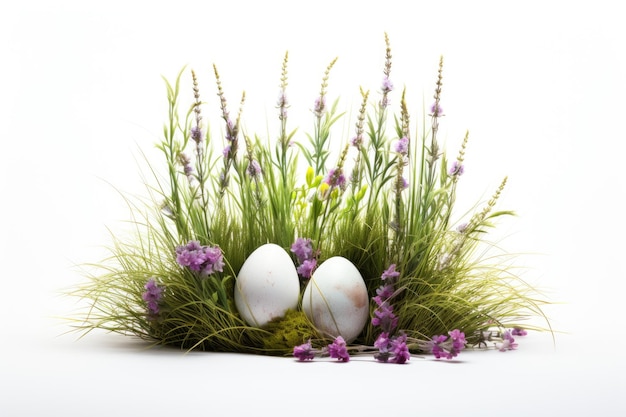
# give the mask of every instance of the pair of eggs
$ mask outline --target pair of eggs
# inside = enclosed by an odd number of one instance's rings
[[[318,330],[328,337],[342,336],[348,343],[354,340],[361,332],[369,318],[369,298],[363,278],[354,264],[344,257],[336,256],[328,259],[319,265],[308,282],[302,297],[302,309],[308,318]],[[261,246],[251,253],[242,266],[237,277],[234,294],[235,304],[241,316],[249,326],[264,327],[269,321],[283,316],[287,310],[297,308],[300,294],[300,285],[297,270],[289,254],[281,246],[269,243]]]

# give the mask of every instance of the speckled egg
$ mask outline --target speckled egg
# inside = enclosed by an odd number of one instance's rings
[[[326,260],[315,270],[304,292],[302,302],[302,308],[309,319],[321,332],[330,337],[342,336],[348,343],[354,340],[362,331],[369,318],[369,298],[364,280],[355,265],[344,257],[335,256]]]
[[[282,247],[270,243],[261,246],[251,253],[242,266],[236,279],[234,294],[234,299],[237,310],[248,325],[261,328],[274,318],[282,317],[288,309],[293,309],[297,308],[300,288],[299,279],[296,268],[289,254]]]

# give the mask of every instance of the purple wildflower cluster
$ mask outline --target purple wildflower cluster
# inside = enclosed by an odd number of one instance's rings
[[[336,168],[330,169],[323,181],[323,183],[327,185],[323,187],[324,191],[320,199],[325,199],[329,195],[332,190],[337,188],[341,190],[342,192],[346,190],[347,186],[346,178],[341,167]]]
[[[306,343],[294,347],[293,354],[298,360],[302,362],[307,360],[310,361],[314,359],[316,355],[317,351],[313,348],[310,339]]]
[[[161,300],[163,288],[158,285],[155,278],[150,278],[144,286],[145,291],[142,295],[142,299],[146,302],[148,316],[151,320],[158,316],[160,309],[159,304]]]
[[[314,113],[317,118],[321,118],[323,115],[326,108],[326,103],[325,96],[320,96],[318,97],[317,97],[314,103],[313,113]]]
[[[443,109],[439,104],[440,103],[436,102],[432,104],[430,110],[430,115],[434,117],[439,117],[444,116]]]
[[[389,77],[386,74],[383,78],[381,85],[381,90],[383,94],[386,94],[392,91],[394,87],[392,82]]]
[[[202,143],[203,137],[203,133],[202,129],[198,126],[193,126],[190,131],[192,140],[193,140],[198,144]]]
[[[516,336],[525,336],[527,335],[527,331],[524,329],[520,327],[514,327],[512,331],[511,330],[511,335]]]
[[[317,254],[313,249],[311,239],[299,237],[292,245],[291,250],[296,256],[299,265],[297,269],[298,274],[304,279],[309,279],[311,276],[317,265]]]
[[[512,336],[515,335],[522,336],[526,334],[525,330],[517,328],[513,329],[513,331],[507,330],[502,334],[502,342],[497,344],[496,345],[499,351],[504,352],[508,350],[513,350],[518,347],[518,343],[515,343],[515,338]]]
[[[262,171],[261,167],[257,160],[252,159],[247,168],[247,172],[250,177],[254,178],[260,175]]]
[[[347,345],[345,341],[342,336],[337,336],[333,342],[328,347],[329,356],[343,362],[347,362],[351,359],[347,350]]]
[[[456,329],[449,332],[449,336],[443,335],[434,335],[431,341],[431,352],[437,359],[444,358],[451,359],[457,356],[464,347],[466,342],[464,333]]]
[[[393,331],[395,330],[398,324],[398,318],[393,312],[393,307],[390,301],[395,292],[395,285],[400,274],[396,269],[396,264],[391,264],[388,269],[383,272],[380,279],[385,283],[376,290],[377,295],[372,298],[377,305],[372,318],[372,326],[379,327],[382,331],[373,345],[380,351],[375,355],[375,359],[382,362],[394,362],[400,364],[406,363],[410,358],[410,354],[407,345],[407,336],[403,333],[392,336]]]
[[[351,359],[347,349],[347,344],[342,336],[337,336],[334,341],[325,348],[326,349],[318,350],[313,348],[310,339],[306,343],[294,347],[293,354],[300,362],[313,360],[318,354],[328,354],[332,359],[337,359],[341,362],[347,362]]]
[[[395,152],[400,154],[405,157],[408,153],[409,143],[409,138],[405,136],[403,137],[397,141],[394,148]]]
[[[282,88],[279,94],[279,96],[277,100],[277,106],[279,110],[279,120],[283,120],[287,119],[287,108],[289,107],[288,100],[286,94],[286,92],[284,88]]]
[[[188,155],[184,154],[186,153],[181,152],[179,155],[179,160],[181,164],[183,167],[183,171],[188,180],[190,184],[193,184],[194,180],[194,170],[192,164],[192,162]]]
[[[401,158],[402,164],[408,164],[409,142],[409,138],[406,136],[404,136],[396,142],[394,147],[394,151],[399,154],[399,158]],[[402,177],[400,171],[399,175],[397,187],[398,187],[398,193],[408,188],[408,181],[403,175]]]
[[[186,267],[193,271],[205,276],[210,275],[216,272],[222,272],[224,265],[223,255],[221,249],[217,246],[203,246],[197,241],[192,240],[186,245],[176,247],[176,259],[179,265]]]
[[[461,176],[464,172],[464,165],[457,160],[455,161],[454,161],[451,167],[448,172],[450,176],[457,177]]]

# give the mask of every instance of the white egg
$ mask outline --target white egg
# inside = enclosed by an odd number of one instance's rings
[[[270,243],[261,246],[251,253],[242,266],[237,276],[234,293],[234,301],[239,313],[248,325],[256,327],[262,327],[274,318],[282,317],[288,309],[293,309],[297,307],[300,289],[299,279],[295,265],[287,251],[275,244]]]
[[[365,283],[357,268],[347,258],[336,256],[326,260],[315,270],[304,292],[302,302],[302,308],[308,318],[325,336],[334,337],[341,335],[348,343],[354,340],[362,331],[369,318],[369,297]]]

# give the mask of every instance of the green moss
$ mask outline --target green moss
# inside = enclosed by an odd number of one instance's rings
[[[263,343],[264,349],[268,351],[284,351],[288,353],[292,351],[293,347],[304,343],[310,338],[314,337],[317,333],[315,329],[302,311],[288,310],[282,318],[273,320],[267,325],[266,329],[270,334],[264,338]]]

